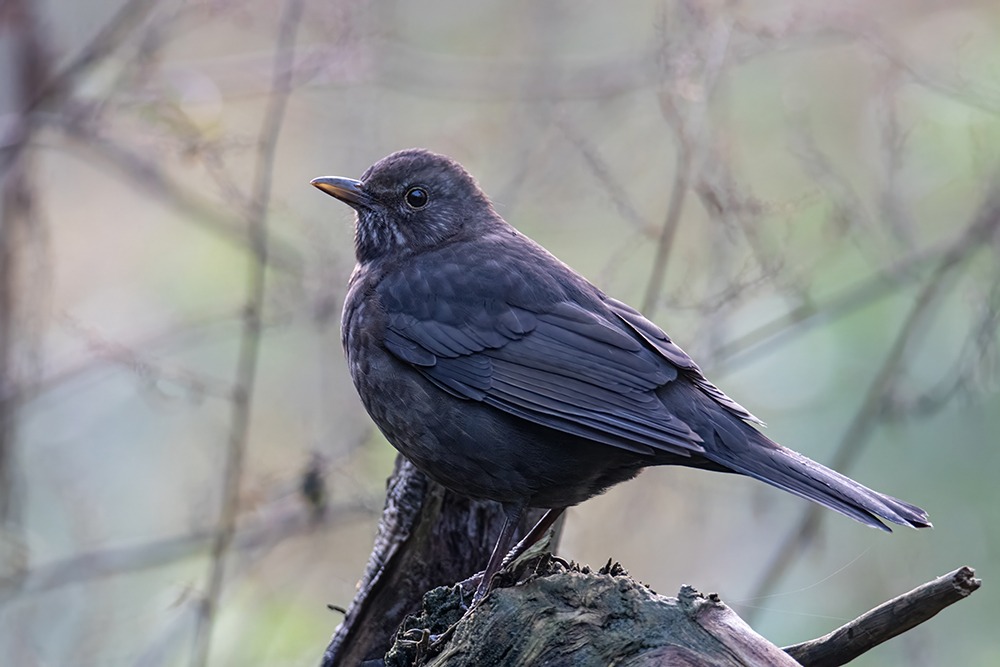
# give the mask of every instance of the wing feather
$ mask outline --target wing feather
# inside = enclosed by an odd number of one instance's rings
[[[679,368],[705,393],[727,410],[741,419],[761,425],[765,424],[741,405],[732,399],[706,378],[699,366],[658,327],[633,308],[615,299],[607,298],[606,302],[622,320],[666,358],[670,363]]]
[[[698,367],[655,326],[618,301],[588,309],[566,298],[554,299],[532,309],[517,306],[516,293],[507,301],[492,297],[476,300],[473,295],[455,295],[450,285],[438,285],[445,277],[420,275],[383,282],[379,288],[387,313],[386,348],[400,360],[410,364],[441,389],[461,399],[480,401],[529,421],[627,450],[649,455],[661,451],[683,456],[702,452],[701,439],[689,426],[670,412],[657,395],[655,390],[677,379],[678,373],[693,374]]]

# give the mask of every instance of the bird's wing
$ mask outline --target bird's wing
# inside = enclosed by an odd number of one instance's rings
[[[392,354],[415,367],[435,385],[457,397],[482,402],[535,423],[643,454],[668,452],[683,456],[703,452],[700,436],[667,409],[653,391],[678,377],[678,366],[655,344],[648,345],[612,314],[604,317],[565,300],[529,310],[498,299],[474,299],[467,295],[460,297],[417,281],[400,280],[382,284],[379,289],[388,317],[384,343]],[[417,299],[412,291],[424,292]]]
[[[707,379],[698,365],[656,325],[646,318],[638,311],[624,303],[608,297],[605,302],[617,316],[676,367],[682,370],[690,380],[725,409],[741,419],[763,425],[765,424],[741,405],[732,399]]]

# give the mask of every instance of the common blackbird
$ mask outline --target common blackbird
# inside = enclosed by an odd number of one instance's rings
[[[889,530],[879,519],[911,527],[930,527],[925,510],[870,489],[769,439],[753,426],[762,422],[709,381],[696,363],[657,326],[633,308],[609,296],[501,218],[471,175],[456,161],[420,148],[392,153],[369,168],[360,179],[317,177],[311,184],[356,209],[355,246],[356,260],[342,316],[342,339],[352,379],[366,409],[389,442],[430,477],[455,492],[500,502],[507,518],[473,602],[485,595],[513,540],[515,527],[527,507],[550,509],[512,554],[539,538],[562,511],[632,477],[648,465],[677,465],[744,474],[832,509],[870,526]]]

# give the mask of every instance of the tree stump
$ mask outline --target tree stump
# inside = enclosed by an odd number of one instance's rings
[[[386,667],[457,667],[477,665],[549,665],[646,667],[656,665],[730,667],[799,665],[793,658],[756,633],[715,595],[703,596],[690,586],[684,586],[676,598],[663,597],[631,578],[619,564],[609,564],[597,572],[564,563],[545,555],[527,564],[530,574],[515,586],[504,587],[503,581],[470,613],[462,618],[468,594],[458,586],[433,590],[425,597],[422,612],[406,620],[385,660]]]
[[[471,613],[465,614],[477,580],[468,578],[486,561],[503,517],[495,503],[469,500],[440,488],[400,457],[388,485],[388,495],[376,542],[357,593],[323,655],[322,667],[345,665],[369,667],[456,667],[467,665],[629,666],[674,665],[684,666],[791,665],[838,667],[885,641],[912,628],[980,588],[972,569],[965,566],[886,602],[826,636],[782,649],[762,638],[714,595],[703,596],[690,586],[682,587],[676,598],[662,597],[629,577],[621,565],[609,563],[596,572],[538,552],[540,544],[498,575],[493,591]],[[523,534],[537,518],[536,514],[520,527]]]

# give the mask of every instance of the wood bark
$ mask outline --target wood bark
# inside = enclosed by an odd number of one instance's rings
[[[764,665],[790,667],[799,663],[755,632],[714,595],[704,596],[686,585],[675,598],[662,597],[634,580],[616,563],[595,572],[543,556],[530,566],[533,571],[526,580],[514,586],[496,589],[468,615],[462,618],[461,591],[443,588],[428,596],[421,616],[407,619],[385,661],[386,667],[470,667],[474,665],[515,665],[644,667],[658,665],[718,667],[743,667]],[[461,618],[450,630],[447,624]]]
[[[930,619],[946,607],[966,598],[981,586],[981,580],[974,577],[974,571],[968,567],[962,567],[880,605],[847,624],[820,638],[787,647],[783,649],[804,665],[811,667],[838,667],[845,664],[874,647]]]
[[[686,585],[674,599],[660,596],[629,577],[620,565],[609,563],[597,573],[532,550],[499,575],[493,593],[466,615],[476,582],[472,576],[485,565],[504,520],[498,504],[458,496],[433,483],[403,458],[398,456],[372,554],[355,596],[322,657],[322,667],[342,665],[373,667],[457,667],[479,665],[550,665],[642,667],[657,665],[725,667],[761,665],[841,666],[877,645],[916,626],[975,591],[981,584],[971,568],[963,567],[885,603],[823,637],[780,649],[756,633],[715,595],[704,596]],[[541,512],[530,515],[518,531],[522,536],[539,517]]]
[[[406,619],[384,661],[385,667],[470,667],[478,665],[515,665],[648,667],[654,665],[724,667],[776,666],[835,667],[845,664],[879,644],[920,624],[946,607],[971,595],[981,584],[969,567],[960,568],[883,604],[824,637],[782,649],[760,636],[715,595],[706,596],[685,585],[675,598],[662,597],[631,578],[619,565],[610,563],[596,573],[545,555],[520,562],[498,582],[498,587],[478,606],[465,615],[468,593],[459,586],[434,590],[425,597],[421,613]]]
[[[371,661],[378,665],[390,646],[394,632],[407,615],[419,610],[424,593],[434,588],[467,579],[484,568],[505,519],[497,503],[473,500],[448,491],[430,480],[402,456],[397,456],[393,473],[387,483],[387,498],[371,555],[355,596],[322,657],[321,667],[354,666]],[[529,512],[518,531],[518,540],[540,516],[542,512]]]

